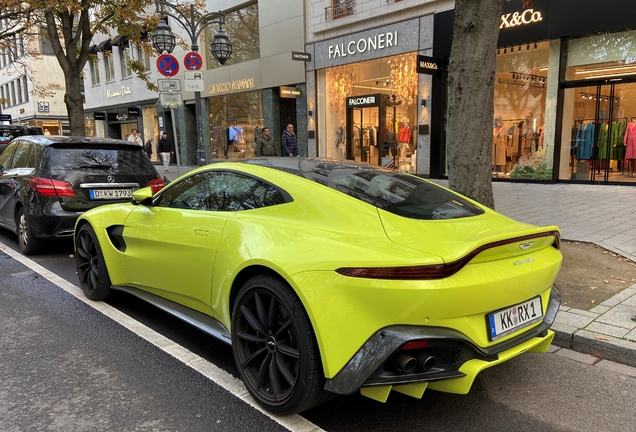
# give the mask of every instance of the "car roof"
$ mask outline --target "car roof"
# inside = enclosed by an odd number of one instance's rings
[[[137,143],[122,140],[99,137],[62,136],[54,135],[27,135],[16,138],[30,141],[30,142],[44,146],[64,145],[65,146],[76,146],[80,147],[97,145],[101,146],[105,145],[110,146],[128,146],[136,148],[142,148]]]

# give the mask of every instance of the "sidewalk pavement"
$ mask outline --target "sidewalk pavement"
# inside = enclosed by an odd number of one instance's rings
[[[577,184],[548,184],[493,182],[496,211],[517,220],[536,225],[559,225],[563,239],[567,240],[593,243],[636,262],[636,187]],[[636,367],[636,322],[630,319],[636,315],[636,283],[588,311],[565,307],[561,307],[552,328],[556,333],[554,344],[588,354],[597,355],[604,359]],[[163,173],[163,167],[157,166],[158,172],[171,181],[177,178],[177,167],[172,165],[169,173]],[[196,167],[179,167],[179,173],[183,174]],[[448,180],[433,180],[440,185],[448,186]]]

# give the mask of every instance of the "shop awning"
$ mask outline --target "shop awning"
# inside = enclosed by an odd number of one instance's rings
[[[125,36],[120,35],[116,35],[112,40],[112,45],[122,47],[128,46],[129,45],[129,41],[128,40]]]
[[[112,49],[112,44],[110,39],[106,39],[108,40],[103,41],[97,45],[97,51],[111,51]]]

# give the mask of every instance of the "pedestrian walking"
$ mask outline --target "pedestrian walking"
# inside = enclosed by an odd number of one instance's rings
[[[298,152],[297,137],[294,132],[294,127],[292,124],[288,124],[285,131],[283,133],[281,140],[283,151],[285,155],[289,157],[294,157],[298,156]]]
[[[168,138],[167,133],[164,132],[158,142],[158,152],[160,153],[162,160],[165,172],[169,172],[169,166],[171,154],[174,154],[174,145]]]
[[[264,127],[259,137],[256,142],[255,151],[255,156],[280,156],[280,152],[279,147],[270,136],[270,131],[268,127]]]
[[[152,157],[152,144],[153,138],[150,138],[150,139],[146,141],[144,148],[145,151],[149,159],[153,158]]]
[[[131,134],[128,136],[127,141],[136,143],[137,144],[142,147],[144,145],[143,141],[141,137],[138,133],[137,129],[132,129]]]

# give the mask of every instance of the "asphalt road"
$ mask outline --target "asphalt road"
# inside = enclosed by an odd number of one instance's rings
[[[85,300],[72,285],[77,285],[71,243],[56,243],[44,254],[31,258],[37,264],[21,263],[0,251],[0,431],[270,431],[290,429],[296,431],[408,431],[636,431],[636,378],[571,360],[556,354],[526,354],[482,373],[468,395],[460,396],[428,391],[420,401],[393,392],[385,405],[357,395],[337,398],[300,416],[275,418],[254,408],[240,386],[229,347],[165,314],[127,295],[118,294],[106,305]],[[13,250],[17,249],[15,236],[0,229],[0,242]]]

